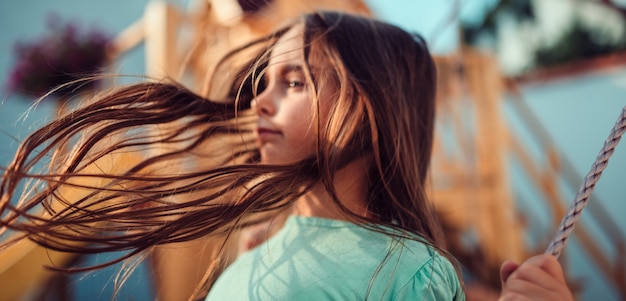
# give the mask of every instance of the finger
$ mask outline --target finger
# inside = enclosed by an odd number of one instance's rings
[[[543,254],[542,257],[545,257],[545,262],[542,268],[549,274],[560,281],[560,282],[564,283],[566,282],[564,274],[562,267],[557,258],[550,254]]]
[[[513,293],[506,293],[508,294],[504,294],[497,300],[500,301],[535,301],[527,297],[519,294]]]
[[[543,270],[552,277],[562,283],[565,283],[565,279],[563,271],[561,265],[558,261],[557,258],[550,254],[542,254],[530,258],[523,264],[528,264],[539,268]]]
[[[524,262],[508,277],[509,281],[514,280],[521,280],[533,283],[547,290],[556,290],[560,288],[558,287],[564,286],[564,283],[559,280],[551,275],[546,271],[540,267],[531,263]]]
[[[527,281],[523,279],[512,277],[506,284],[502,296],[514,296],[518,297],[523,296],[529,300],[538,301],[543,301],[568,300],[564,294],[558,290],[547,289],[538,284],[537,282]]]
[[[517,293],[511,292],[505,292],[507,293],[503,293],[498,299],[498,301],[535,301],[527,297],[523,295]]]
[[[504,284],[512,273],[517,269],[519,265],[512,261],[508,260],[503,263],[502,264],[500,268],[500,275],[502,287]]]

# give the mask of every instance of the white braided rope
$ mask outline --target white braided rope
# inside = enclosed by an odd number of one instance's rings
[[[574,201],[570,205],[567,214],[563,218],[556,234],[545,253],[551,254],[558,258],[567,241],[569,236],[574,228],[574,224],[580,216],[583,209],[587,204],[590,195],[601,175],[601,174],[608,164],[608,160],[613,153],[616,146],[626,130],[626,105],[622,111],[617,121],[592,167],[586,176],[583,184],[579,190]]]

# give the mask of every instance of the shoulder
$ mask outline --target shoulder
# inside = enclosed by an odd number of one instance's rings
[[[401,273],[405,276],[399,278],[400,283],[391,299],[395,300],[410,300],[414,299],[425,300],[465,300],[465,297],[460,280],[454,267],[451,262],[432,247],[425,245],[420,242],[407,243],[406,250],[407,254],[400,259],[398,265],[406,266]]]
[[[356,227],[344,235],[337,235],[335,242],[340,239],[342,245],[350,245],[349,241],[358,241],[359,243],[351,246],[339,254],[329,249],[329,253],[337,255],[335,264],[348,275],[362,275],[364,279],[355,286],[357,291],[365,292],[365,298],[375,300],[465,300],[460,278],[453,264],[433,247],[425,243],[421,238],[416,236],[412,239],[394,237],[386,233],[360,227]],[[332,249],[343,249],[335,244]]]

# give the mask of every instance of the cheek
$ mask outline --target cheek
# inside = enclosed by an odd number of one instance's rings
[[[286,116],[289,120],[286,134],[288,135],[287,140],[293,152],[298,154],[302,157],[309,156],[314,154],[318,135],[316,125],[315,118],[310,105],[307,104],[291,111],[293,113]]]
[[[315,144],[317,139],[317,131],[313,116],[307,112],[308,113],[292,116],[293,124],[292,122],[289,128],[289,139],[290,143],[294,148],[299,149],[301,148],[308,149],[312,148]]]
[[[314,135],[316,131],[315,129],[316,125],[314,121],[315,115],[313,111],[314,110],[309,99],[295,99],[285,111],[285,129],[296,136],[291,139],[302,139],[306,136]]]

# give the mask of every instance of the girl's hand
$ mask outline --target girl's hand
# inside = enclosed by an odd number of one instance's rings
[[[552,300],[573,301],[574,299],[572,294],[567,286],[563,272],[560,264],[554,256],[547,254],[542,254],[528,259],[520,265],[510,261],[504,262],[500,269],[500,273],[502,284],[502,292],[499,301],[516,300]]]

